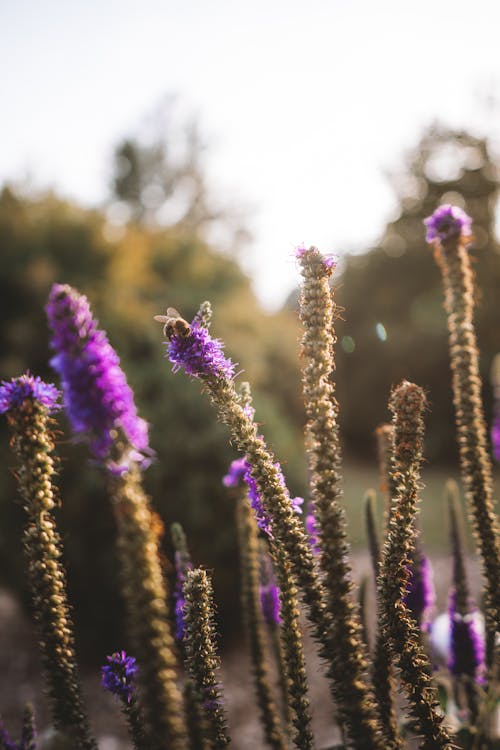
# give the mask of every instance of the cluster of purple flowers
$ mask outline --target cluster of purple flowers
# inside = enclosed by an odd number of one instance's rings
[[[235,364],[228,358],[224,356],[222,342],[218,339],[213,339],[208,330],[195,319],[191,325],[190,335],[185,336],[173,335],[167,345],[167,356],[172,363],[174,372],[184,369],[187,374],[194,377],[207,376],[231,379],[235,376]]]
[[[472,220],[461,208],[449,204],[445,204],[437,208],[432,215],[424,220],[425,225],[427,230],[426,235],[426,241],[430,243],[437,241],[443,242],[461,235],[470,237]]]
[[[108,663],[101,668],[101,683],[103,687],[121,699],[124,703],[129,704],[131,701],[134,693],[136,676],[138,671],[135,658],[131,656],[127,656],[126,652],[122,650],[121,652],[116,652],[111,655],[106,657]]]
[[[5,413],[9,411],[18,409],[28,398],[38,402],[44,406],[50,411],[61,408],[58,402],[61,394],[58,389],[52,384],[47,384],[39,378],[27,373],[17,378],[14,378],[9,381],[2,381],[0,388],[0,413]]]
[[[235,460],[231,463],[228,472],[223,478],[223,484],[227,487],[236,487],[242,482],[246,483],[248,490],[248,494],[258,527],[268,535],[272,536],[271,524],[266,514],[259,491],[257,484],[251,473],[251,465],[244,457]],[[302,513],[302,505],[304,501],[302,497],[295,497],[291,499],[292,509],[297,513]],[[274,465],[278,472],[280,484],[285,487],[285,480],[279,463],[275,463]]]
[[[54,284],[46,310],[52,333],[51,346],[56,353],[50,363],[61,377],[65,406],[73,431],[89,440],[91,452],[98,461],[105,463],[112,472],[119,474],[127,470],[132,462],[138,462],[144,469],[150,462],[152,452],[149,447],[147,423],[137,415],[132,391],[120,366],[119,357],[111,346],[104,331],[100,330],[96,321],[92,316],[87,299],[67,285]],[[110,455],[118,434],[128,443],[128,448],[117,464]]]

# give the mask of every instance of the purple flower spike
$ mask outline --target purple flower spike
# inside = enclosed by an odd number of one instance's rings
[[[39,378],[27,373],[17,378],[14,378],[10,381],[2,381],[0,388],[0,413],[5,413],[11,410],[16,410],[28,399],[38,402],[51,411],[61,408],[58,402],[61,394],[57,388],[52,384],[47,384]]]
[[[420,628],[428,626],[428,616],[435,604],[436,599],[433,578],[433,573],[431,564],[428,558],[420,552],[417,551],[414,562],[409,569],[409,576],[406,594],[403,601]]]
[[[135,678],[138,671],[135,658],[127,655],[125,651],[120,651],[106,657],[108,663],[101,668],[101,683],[103,687],[119,697],[123,702],[128,704],[131,702],[135,688]]]
[[[480,629],[478,619],[475,612],[471,611],[463,615],[456,610],[454,593],[450,598],[449,616],[451,626],[448,668],[453,675],[460,676],[467,676],[480,683],[484,680],[485,662],[485,646],[484,635]]]
[[[147,423],[137,415],[133,393],[120,366],[119,357],[111,346],[104,331],[100,330],[96,321],[92,316],[87,299],[68,285],[55,284],[52,288],[46,310],[53,335],[50,345],[56,353],[50,363],[61,377],[65,406],[74,432],[85,437],[89,441],[91,452],[96,459],[105,463],[112,473],[121,474],[128,470],[132,463],[138,463],[144,468],[149,464],[153,453],[149,447]],[[111,460],[111,452],[117,433],[124,437],[130,446],[118,464]]]
[[[224,357],[222,341],[211,337],[209,331],[194,320],[190,328],[190,334],[186,336],[173,335],[167,345],[167,355],[173,365],[174,373],[183,368],[187,374],[196,377],[204,376],[220,377],[232,379],[235,373],[235,364],[228,358]]]
[[[460,236],[471,236],[471,229],[472,219],[461,208],[447,204],[438,207],[432,215],[423,220],[427,230],[426,235],[426,242],[431,243],[437,240],[441,242]]]
[[[270,582],[267,584],[260,586],[260,597],[262,612],[266,623],[270,626],[280,625],[282,621],[281,619],[280,612],[279,588],[274,582]]]

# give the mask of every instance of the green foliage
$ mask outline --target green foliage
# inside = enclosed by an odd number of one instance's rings
[[[227,341],[227,352],[255,385],[257,417],[284,463],[288,480],[297,495],[303,490],[305,469],[300,447],[300,431],[287,414],[292,392],[298,393],[297,324],[291,312],[268,316],[260,310],[247,277],[232,256],[215,252],[186,225],[161,229],[133,223],[117,230],[100,212],[81,209],[52,195],[27,198],[6,187],[0,195],[0,241],[4,262],[0,279],[0,377],[4,379],[21,374],[26,368],[52,382],[56,379],[48,363],[50,356],[44,308],[52,282],[69,283],[88,296],[94,312],[120,356],[141,413],[151,424],[151,440],[158,459],[146,474],[146,484],[165,523],[181,522],[189,535],[194,560],[217,570],[215,584],[220,603],[219,610],[229,630],[233,624],[237,569],[233,503],[220,481],[235,453],[227,446],[226,428],[216,423],[196,384],[174,378],[162,354],[161,327],[151,319],[172,304],[187,318],[192,318],[202,300],[209,298],[214,306],[213,333]],[[113,650],[120,639],[121,606],[116,597],[117,586],[113,546],[114,524],[107,497],[105,477],[89,463],[85,447],[72,444],[66,424],[57,450],[62,454],[60,523],[66,542],[70,595],[76,606],[76,620],[84,632],[93,634],[81,644],[89,651]],[[23,579],[19,533],[21,514],[13,502],[17,492],[7,470],[0,475],[0,563],[3,583],[21,589]],[[5,467],[11,466],[4,424],[1,425],[0,459]],[[93,632],[101,633],[103,640],[96,644]]]
[[[359,453],[374,452],[373,429],[388,418],[384,405],[391,386],[405,377],[420,384],[428,391],[431,409],[428,422],[430,440],[425,449],[430,459],[447,460],[456,456],[456,443],[453,433],[453,413],[450,389],[446,321],[442,305],[443,296],[439,274],[425,241],[422,221],[442,201],[462,205],[473,218],[475,239],[471,255],[478,257],[477,280],[481,290],[476,315],[476,324],[482,356],[481,362],[483,381],[487,384],[490,364],[498,348],[498,290],[500,286],[500,248],[494,237],[494,211],[498,188],[498,175],[486,141],[464,133],[431,128],[408,158],[402,173],[393,178],[399,204],[399,216],[388,224],[379,245],[362,256],[347,256],[336,299],[345,309],[345,323],[339,324],[338,389],[343,433],[350,448]],[[486,387],[486,411],[490,412],[491,396]],[[388,335],[385,342],[383,329],[375,329],[380,322]]]

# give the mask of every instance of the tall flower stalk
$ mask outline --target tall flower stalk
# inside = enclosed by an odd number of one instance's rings
[[[475,536],[481,557],[486,586],[487,622],[493,621],[496,630],[500,630],[500,530],[494,510],[491,462],[488,453],[487,433],[482,404],[479,359],[474,322],[474,277],[467,248],[471,241],[471,218],[460,209],[449,205],[439,207],[425,222],[427,229],[426,239],[433,247],[435,260],[441,271],[445,295],[445,308],[447,313],[453,394],[460,456],[462,478],[473,521]]]
[[[392,461],[393,481],[397,491],[391,502],[390,523],[384,548],[378,590],[381,625],[393,659],[399,668],[402,681],[407,693],[413,728],[421,738],[420,750],[451,750],[452,743],[442,724],[443,717],[439,714],[437,699],[431,681],[431,666],[428,658],[423,650],[419,630],[404,602],[409,576],[409,565],[412,559],[415,545],[415,522],[418,505],[420,481],[420,468],[423,457],[423,437],[424,431],[422,415],[426,400],[421,388],[404,380],[391,394],[390,407],[393,414],[394,436],[394,449]]]
[[[80,750],[96,750],[97,746],[90,733],[81,691],[76,660],[71,612],[66,593],[66,578],[62,560],[62,546],[53,515],[58,493],[52,481],[55,473],[54,442],[51,427],[51,413],[58,408],[59,391],[54,387],[28,374],[8,382],[3,382],[0,388],[0,413],[5,413],[12,433],[11,446],[19,462],[17,477],[25,515],[25,523],[23,541],[34,614],[54,726],[61,732]]]
[[[302,375],[304,399],[307,419],[306,442],[310,474],[310,489],[320,536],[320,561],[327,592],[328,607],[332,620],[332,628],[336,635],[331,655],[330,673],[336,676],[335,698],[341,723],[346,726],[349,737],[361,747],[367,747],[374,743],[380,730],[375,701],[367,682],[367,663],[358,608],[352,594],[352,571],[348,561],[349,547],[347,540],[345,514],[342,504],[341,467],[341,450],[339,437],[338,410],[333,379],[335,334],[334,327],[335,306],[329,284],[333,265],[315,248],[300,247],[297,252],[303,280],[300,302],[300,316],[303,324],[302,353],[304,364]]]
[[[306,750],[313,747],[313,737],[311,729],[311,715],[300,622],[300,613],[298,603],[298,594],[291,570],[290,562],[287,550],[281,545],[272,532],[272,525],[261,497],[258,485],[252,475],[250,463],[246,459],[233,461],[229,473],[223,480],[227,486],[234,486],[241,478],[247,486],[247,497],[252,509],[256,524],[266,535],[276,574],[278,585],[274,579],[272,566],[270,573],[260,587],[260,599],[265,620],[270,624],[275,635],[278,623],[279,643],[278,657],[284,658],[280,666],[284,675],[285,701],[290,713],[291,722],[294,728],[293,739],[296,746],[302,750]],[[244,389],[241,395],[244,408],[248,415],[253,417],[249,393]],[[301,497],[290,501],[295,512],[300,511]],[[279,464],[275,464],[280,480],[281,485],[288,494]]]
[[[466,567],[466,555],[465,538],[459,500],[458,487],[455,482],[448,481],[446,491],[450,521],[450,537],[453,559],[453,587],[450,598],[449,608],[450,630],[450,654],[448,666],[454,678],[455,698],[457,705],[462,706],[464,701],[469,710],[471,725],[478,721],[479,706],[477,683],[483,681],[485,668],[485,645],[483,637],[478,628],[475,608],[472,607]]]
[[[51,345],[56,354],[50,361],[61,377],[66,408],[74,433],[88,442],[92,455],[108,472],[118,535],[117,543],[121,567],[122,589],[127,611],[128,627],[134,652],[139,663],[139,678],[152,747],[158,750],[182,748],[184,740],[182,698],[176,683],[177,660],[173,635],[170,628],[167,592],[159,554],[159,541],[149,500],[142,487],[142,471],[150,461],[152,452],[149,446],[147,423],[138,416],[132,391],[120,366],[118,357],[92,315],[87,299],[69,286],[57,284],[52,288],[46,310],[52,333]]]
[[[236,512],[240,555],[241,587],[242,602],[253,672],[255,689],[266,741],[273,750],[285,750],[287,743],[273,696],[267,653],[263,616],[260,605],[259,584],[259,554],[258,531],[251,509],[246,499],[242,497],[238,499]]]
[[[216,648],[216,632],[214,622],[213,592],[210,579],[204,570],[198,568],[187,572],[183,590],[185,605],[185,644],[187,668],[201,702],[205,723],[205,735],[211,750],[222,750],[231,742],[227,731],[227,721],[221,686],[218,680],[218,672],[220,661]]]
[[[307,535],[299,519],[283,480],[279,466],[261,436],[257,434],[257,427],[236,390],[233,381],[236,366],[224,355],[221,342],[211,338],[207,331],[194,322],[187,336],[172,335],[167,346],[167,354],[176,371],[182,369],[188,374],[199,379],[208,393],[220,419],[228,426],[233,443],[251,466],[251,474],[256,484],[269,530],[268,537],[275,539],[273,557],[278,564],[286,565],[302,592],[303,598],[308,607],[308,615],[315,628],[315,635],[321,646],[321,655],[330,665],[333,661],[333,655],[338,652],[338,640],[327,605],[327,598],[324,587],[318,577],[313,552]],[[334,697],[342,692],[343,686],[336,671],[328,670],[330,688]],[[386,746],[381,733],[374,731],[371,738],[374,750],[383,750]],[[361,737],[355,746],[364,750],[366,735],[353,724],[353,735]],[[353,690],[365,692],[364,684],[353,686]],[[347,677],[352,682],[352,674]],[[371,729],[376,729],[376,721]]]

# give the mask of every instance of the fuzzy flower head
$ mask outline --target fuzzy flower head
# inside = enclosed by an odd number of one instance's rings
[[[436,597],[433,579],[433,573],[431,564],[428,558],[420,552],[417,552],[414,562],[409,567],[409,575],[406,592],[403,601],[420,628],[428,625],[428,616],[435,604]]]
[[[467,237],[471,235],[471,229],[472,219],[460,208],[449,204],[445,204],[438,207],[432,215],[424,220],[426,228],[426,241],[431,244],[435,241],[444,242],[450,239],[456,238],[461,235]]]
[[[322,264],[328,275],[337,267],[337,259],[333,254],[329,253],[322,255],[315,247],[307,248],[303,243],[295,248],[295,257],[299,260],[303,259],[307,253],[311,253],[311,255],[316,255],[320,259]]]
[[[137,672],[136,659],[131,656],[127,656],[126,651],[120,651],[106,657],[108,663],[101,668],[101,683],[103,687],[119,697],[123,702],[128,704],[131,702],[135,688],[135,680]]]
[[[173,333],[167,345],[167,356],[172,363],[174,372],[184,369],[187,374],[195,377],[208,376],[218,378],[233,379],[235,372],[235,364],[223,355],[223,343],[218,339],[213,339],[208,330],[195,319],[191,325],[189,333],[185,335]]]
[[[2,381],[0,388],[0,413],[5,413],[10,411],[19,409],[26,400],[35,401],[44,406],[49,412],[60,408],[59,399],[61,394],[57,388],[52,384],[46,383],[39,378],[27,373],[17,378],[14,378],[9,381]]]
[[[105,332],[99,329],[97,322],[93,317],[86,297],[67,285],[55,284],[52,288],[46,310],[52,332],[51,347],[56,352],[50,363],[60,376],[63,388],[65,406],[73,431],[88,440],[92,454],[99,461],[105,463],[113,473],[120,474],[126,471],[132,463],[138,463],[144,468],[149,464],[152,453],[149,444],[147,423],[137,415],[133,393],[120,366],[119,357],[111,346]],[[129,446],[121,454],[118,462],[112,460],[112,450],[118,436]]]

